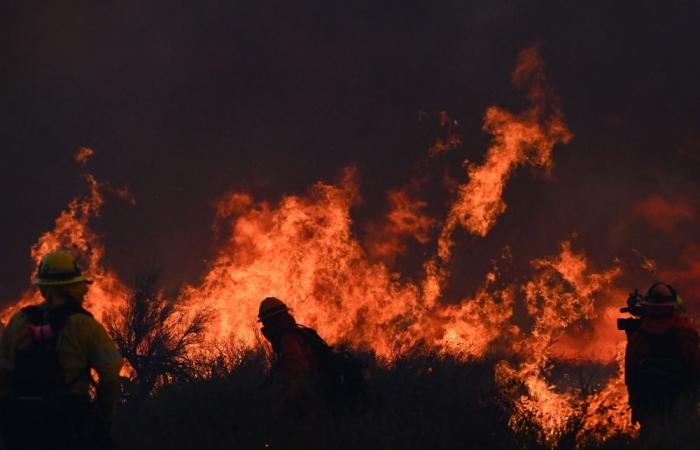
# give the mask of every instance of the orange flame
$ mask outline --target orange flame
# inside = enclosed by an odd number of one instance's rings
[[[431,237],[430,233],[438,222],[424,213],[427,202],[415,198],[421,184],[415,179],[405,189],[393,190],[388,193],[388,197],[390,204],[390,210],[387,215],[386,222],[381,226],[373,224],[369,228],[364,247],[373,258],[380,259],[387,262],[391,262],[398,256],[404,255],[407,250],[405,242],[406,238],[411,238],[422,244],[430,243]]]
[[[94,154],[94,149],[87,147],[80,147],[74,156],[74,161],[82,167],[84,167],[90,157]]]
[[[570,325],[580,320],[591,320],[596,318],[596,300],[620,273],[620,268],[613,268],[600,273],[590,273],[587,262],[583,254],[574,253],[569,242],[563,242],[560,254],[552,258],[541,259],[531,262],[538,274],[523,286],[528,312],[534,320],[531,332],[520,343],[518,353],[523,362],[516,366],[503,362],[497,368],[497,382],[514,402],[514,411],[509,424],[517,431],[534,425],[539,439],[544,443],[554,446],[570,428],[572,422],[583,417],[582,399],[579,392],[559,392],[546,379],[551,363],[552,356],[551,347],[563,334]],[[600,413],[607,419],[615,421],[617,429],[624,430],[628,421],[618,413],[626,408],[626,400],[615,413],[614,417],[603,411],[585,419],[591,424],[601,420]],[[603,391],[608,398],[616,385],[617,377]],[[595,400],[602,402],[602,393]],[[626,396],[626,391],[621,394],[617,388],[616,393]]]
[[[340,186],[318,183],[311,189],[307,197],[287,196],[274,207],[265,202],[257,204],[246,194],[235,193],[228,196],[219,204],[219,218],[237,214],[229,226],[229,237],[200,286],[186,288],[182,295],[183,301],[212,306],[219,314],[219,320],[209,329],[213,340],[232,336],[249,345],[254,345],[257,309],[260,299],[272,295],[282,298],[291,306],[300,321],[315,327],[331,341],[347,341],[357,346],[372,348],[385,357],[392,353],[395,340],[401,335],[409,342],[415,341],[404,326],[414,321],[422,305],[421,291],[416,285],[402,284],[382,263],[369,263],[362,248],[352,235],[349,211],[357,197],[354,170],[347,170]]]
[[[485,236],[495,224],[496,220],[507,209],[502,197],[506,182],[515,168],[524,164],[550,169],[552,165],[551,155],[554,145],[568,142],[573,138],[564,121],[556,96],[545,83],[544,67],[539,54],[539,46],[534,46],[521,52],[512,76],[514,84],[519,87],[526,87],[531,104],[529,109],[518,115],[497,107],[491,107],[487,110],[483,129],[494,136],[494,143],[489,149],[484,163],[479,166],[470,163],[468,167],[469,182],[459,187],[458,196],[449,213],[439,241],[439,254],[442,259],[449,259],[452,233],[458,224],[477,236]]]

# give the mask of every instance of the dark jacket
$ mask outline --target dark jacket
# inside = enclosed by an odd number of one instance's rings
[[[698,334],[686,319],[678,316],[672,316],[661,318],[645,318],[639,330],[631,334],[628,339],[625,357],[625,382],[628,388],[629,402],[632,409],[633,421],[638,422],[642,425],[661,424],[680,414],[689,413],[694,406],[700,379],[700,354]]]

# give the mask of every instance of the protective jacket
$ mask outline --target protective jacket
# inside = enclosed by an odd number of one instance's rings
[[[639,330],[631,334],[628,339],[625,358],[625,381],[628,387],[629,399],[634,421],[641,424],[642,428],[649,427],[662,426],[673,418],[690,411],[694,406],[700,381],[700,354],[698,334],[685,318],[674,315],[669,317],[659,318],[645,318]]]
[[[33,325],[31,316],[44,312],[49,316],[65,306],[50,304],[45,302],[31,309],[18,312],[10,320],[0,337],[0,400],[3,404],[4,433],[6,439],[43,440],[42,429],[36,429],[24,437],[19,435],[17,431],[27,426],[27,422],[34,422],[34,427],[38,428],[41,416],[48,421],[48,427],[58,429],[50,433],[69,432],[65,427],[79,427],[78,422],[83,422],[91,410],[102,422],[108,423],[116,407],[120,392],[119,374],[122,364],[122,359],[105,329],[88,313],[76,306],[82,313],[67,314],[57,333],[54,356],[58,363],[59,376],[63,383],[56,395],[49,395],[49,400],[23,396],[18,386],[26,385],[26,380],[21,379],[19,367],[26,367],[23,357],[41,334],[49,332]],[[96,372],[98,380],[95,391],[95,401],[91,404],[89,394],[93,382],[91,370]],[[46,436],[57,443],[52,448],[62,448],[56,436]],[[65,433],[63,442],[69,442],[72,438]],[[42,443],[26,448],[44,448]],[[25,448],[24,444],[16,448]]]
[[[273,377],[285,386],[287,399],[297,399],[310,395],[316,389],[322,374],[320,364],[314,350],[296,329],[295,326],[281,332],[274,348],[276,359],[273,369]]]

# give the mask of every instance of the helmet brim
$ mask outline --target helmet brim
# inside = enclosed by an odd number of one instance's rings
[[[280,309],[263,314],[258,316],[258,322],[262,322],[262,321],[286,312],[288,312],[291,310],[288,308],[283,308],[285,309]]]
[[[672,307],[676,306],[676,301],[652,302],[642,300],[640,303],[642,306],[655,307]]]
[[[39,286],[59,286],[79,283],[84,282],[90,285],[93,281],[86,278],[83,275],[78,276],[63,280],[56,280],[37,278],[32,281],[32,284]]]

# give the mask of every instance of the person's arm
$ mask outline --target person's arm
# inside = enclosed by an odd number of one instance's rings
[[[25,324],[25,320],[19,313],[12,317],[0,336],[0,398],[4,398],[8,396],[14,367],[14,358],[17,336],[19,336],[20,330],[24,328]]]
[[[639,351],[640,342],[638,333],[634,333],[628,336],[625,353],[625,365],[624,378],[628,393],[628,403],[633,407],[635,406],[636,402],[635,394],[637,393],[636,376],[636,368],[640,358]]]
[[[96,400],[102,414],[105,419],[109,420],[115,411],[120,395],[120,379],[119,375],[122,364],[122,359],[113,342],[102,325],[96,322],[97,325],[92,334],[90,350],[88,355],[90,367],[95,369],[99,377]]]

